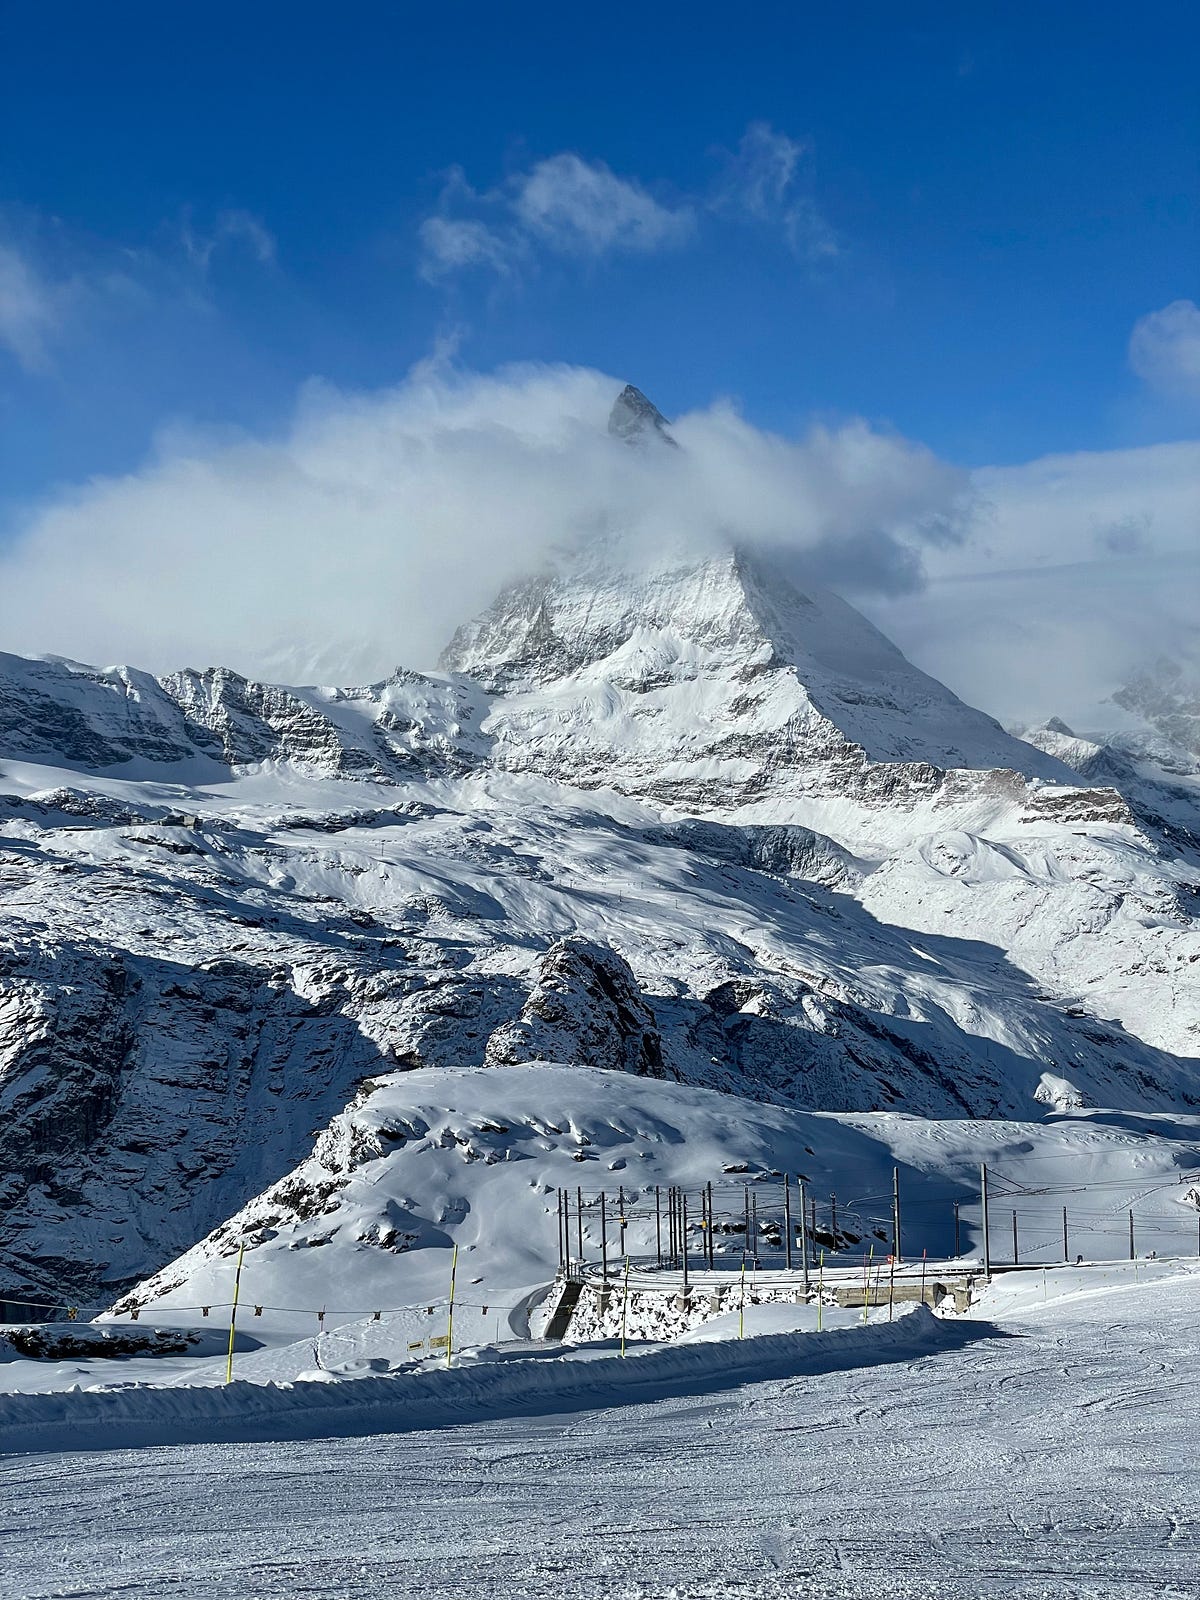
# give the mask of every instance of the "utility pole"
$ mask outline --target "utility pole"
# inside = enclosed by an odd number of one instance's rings
[[[899,1262],[901,1258],[900,1242],[901,1238],[900,1210],[899,1171],[898,1165],[893,1168],[893,1224],[892,1253],[894,1261]]]
[[[1015,1265],[1019,1265],[1018,1232],[1017,1215],[1015,1208],[1012,1212],[1013,1261]]]
[[[1132,1262],[1135,1258],[1134,1219],[1133,1211],[1131,1208],[1128,1213],[1129,1227],[1129,1258]]]
[[[830,1197],[831,1217],[831,1232],[832,1240],[831,1249],[836,1252],[838,1248],[837,1215],[836,1208],[836,1195],[831,1193]]]
[[[715,1230],[712,1185],[710,1181],[707,1186],[708,1231],[707,1240],[708,1265],[711,1272],[715,1266],[715,1259],[714,1255],[715,1247],[714,1235]]]
[[[583,1213],[581,1187],[577,1186],[577,1231],[578,1253],[581,1269],[583,1264],[584,1252]]]
[[[1069,1262],[1068,1229],[1068,1215],[1067,1208],[1064,1204],[1062,1217],[1063,1233],[1063,1257],[1064,1263]]]
[[[790,1178],[785,1175],[783,1183],[784,1199],[784,1229],[785,1251],[785,1269],[790,1271],[792,1267],[792,1233],[790,1199]]]
[[[602,1189],[600,1196],[601,1241],[602,1255],[602,1279],[605,1285],[607,1284],[607,1243],[606,1220],[606,1198],[605,1193]]]
[[[954,1250],[955,1260],[959,1259],[961,1255],[960,1234],[960,1201],[954,1200]]]
[[[661,1193],[660,1186],[656,1185],[655,1190],[656,1220],[656,1251],[657,1265],[661,1270],[662,1264],[661,1209]]]
[[[806,1302],[809,1290],[809,1262],[808,1231],[806,1213],[805,1181],[799,1178],[798,1183],[799,1190],[801,1238],[800,1243],[803,1274],[803,1285]]]
[[[984,1268],[985,1277],[991,1278],[990,1233],[988,1198],[988,1173],[986,1164],[981,1164],[980,1170],[981,1176],[981,1193],[983,1234]]]

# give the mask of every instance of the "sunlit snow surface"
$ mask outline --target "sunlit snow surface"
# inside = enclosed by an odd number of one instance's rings
[[[1023,743],[922,675],[841,602],[788,591],[734,557],[635,583],[588,571],[511,590],[453,642],[444,672],[344,690],[258,686],[219,671],[150,676],[62,663],[0,661],[0,1129],[4,1288],[99,1310],[108,1329],[184,1328],[202,1339],[189,1355],[33,1360],[0,1346],[0,1447],[10,1448],[6,1592],[22,1595],[340,1595],[1009,1597],[1196,1596],[1195,1259],[1200,1182],[1196,768],[1172,749],[1085,740],[1051,723]],[[956,1255],[979,1266],[979,1164],[991,1172],[991,1254],[1045,1265],[994,1287],[965,1319],[823,1308],[762,1304],[753,1268],[744,1342],[727,1299],[711,1322],[649,1299],[653,1189],[747,1186],[769,1212],[787,1174],[855,1237],[825,1268],[833,1281],[890,1249],[892,1169],[899,1169],[906,1271]],[[568,1348],[537,1343],[556,1266],[558,1191],[631,1195],[629,1357],[616,1354],[612,1309],[581,1317]],[[223,1340],[241,1247],[245,1247],[233,1384],[226,1388]],[[454,1364],[442,1356],[453,1245],[458,1251]],[[742,1243],[720,1236],[717,1269],[736,1283]],[[601,1251],[594,1210],[581,1229],[591,1272]]]
[[[1200,1474],[1192,1394],[1200,1375],[1194,1328],[1200,1277],[1148,1266],[1118,1287],[1116,1270],[1063,1269],[995,1290],[975,1313],[920,1350],[860,1331],[853,1366],[797,1353],[784,1376],[764,1362],[759,1382],[711,1382],[706,1392],[636,1393],[642,1360],[610,1363],[629,1372],[621,1404],[596,1381],[592,1408],[523,1405],[521,1415],[422,1432],[14,1457],[5,1463],[7,1591],[30,1600],[89,1595],[228,1595],[604,1597],[608,1600],[819,1597],[884,1600],[1195,1600]]]

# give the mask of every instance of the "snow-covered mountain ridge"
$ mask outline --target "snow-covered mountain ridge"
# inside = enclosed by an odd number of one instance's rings
[[[0,656],[0,1284],[92,1298],[121,1290],[170,1261],[297,1167],[365,1079],[418,1067],[451,1071],[550,1060],[651,1075],[811,1110],[1026,1117],[1078,1102],[1150,1112],[1200,1103],[1195,782],[1190,776],[1046,728],[1019,740],[921,673],[850,607],[755,553],[728,551],[631,564],[603,549],[511,586],[449,644],[440,673],[398,671],[382,683],[344,689],[258,685],[220,669],[166,675]]]

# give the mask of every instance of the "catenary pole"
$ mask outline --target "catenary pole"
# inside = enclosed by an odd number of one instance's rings
[[[452,1363],[455,1293],[458,1247],[457,1243],[453,1246],[452,1253],[451,1272],[448,1311],[448,1328],[446,1354],[446,1363],[448,1368]]]
[[[981,1178],[981,1196],[984,1258],[984,1269],[985,1277],[991,1277],[990,1228],[988,1197],[988,1172],[986,1164],[981,1164],[980,1170]]]
[[[806,1302],[809,1291],[809,1254],[806,1209],[805,1180],[798,1179],[801,1236],[800,1243],[803,1278],[803,1287]]]

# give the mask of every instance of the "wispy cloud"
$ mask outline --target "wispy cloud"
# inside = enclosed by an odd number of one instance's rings
[[[247,210],[228,209],[219,213],[208,230],[198,229],[187,212],[181,223],[165,223],[153,245],[132,245],[74,235],[56,219],[33,213],[0,213],[0,352],[7,351],[25,372],[39,376],[55,368],[76,336],[133,306],[158,307],[172,303],[209,304],[212,292],[207,280],[216,254],[236,248],[265,266],[275,260],[275,240],[262,220]]]
[[[648,253],[681,245],[693,230],[695,219],[691,206],[672,207],[659,201],[637,180],[620,177],[602,162],[589,163],[574,153],[560,153],[516,174],[495,189],[478,193],[457,167],[447,175],[436,213],[419,224],[420,274],[431,283],[460,270],[484,268],[508,276],[540,249],[564,256],[593,259],[620,253]]]
[[[793,254],[809,262],[835,257],[841,250],[834,231],[819,210],[814,196],[813,147],[811,140],[795,140],[760,120],[749,125],[735,152],[725,152],[725,172],[712,197],[713,209],[736,211],[759,223],[780,228]]]
[[[436,215],[424,219],[419,228],[421,251],[421,275],[432,283],[449,274],[466,268],[487,267],[502,275],[511,271],[518,252],[518,242],[478,220]]]
[[[1161,309],[1143,316],[1134,326],[1129,342],[1129,359],[1134,372],[1153,388],[1163,393],[1200,397],[1200,308],[1191,299],[1179,299]]]
[[[504,276],[535,260],[539,251],[579,259],[594,259],[621,254],[648,254],[681,248],[699,236],[704,228],[735,216],[780,231],[796,258],[809,263],[837,256],[840,244],[815,201],[811,146],[757,121],[748,128],[736,151],[722,153],[722,171],[714,183],[695,193],[664,199],[639,178],[616,173],[602,161],[588,161],[575,152],[561,152],[540,161],[491,190],[475,191],[460,168],[449,173],[435,213],[419,223],[420,275],[433,282],[465,269],[486,269]]]
[[[190,213],[186,214],[181,230],[181,238],[186,257],[203,273],[208,273],[214,254],[226,247],[232,246],[242,248],[261,264],[266,265],[275,259],[277,241],[261,219],[248,210],[234,208],[219,212],[210,230],[204,231],[194,226]]]
[[[49,344],[61,318],[61,292],[45,279],[26,256],[14,247],[0,244],[0,342],[25,370],[33,372],[44,371],[49,364]]]

